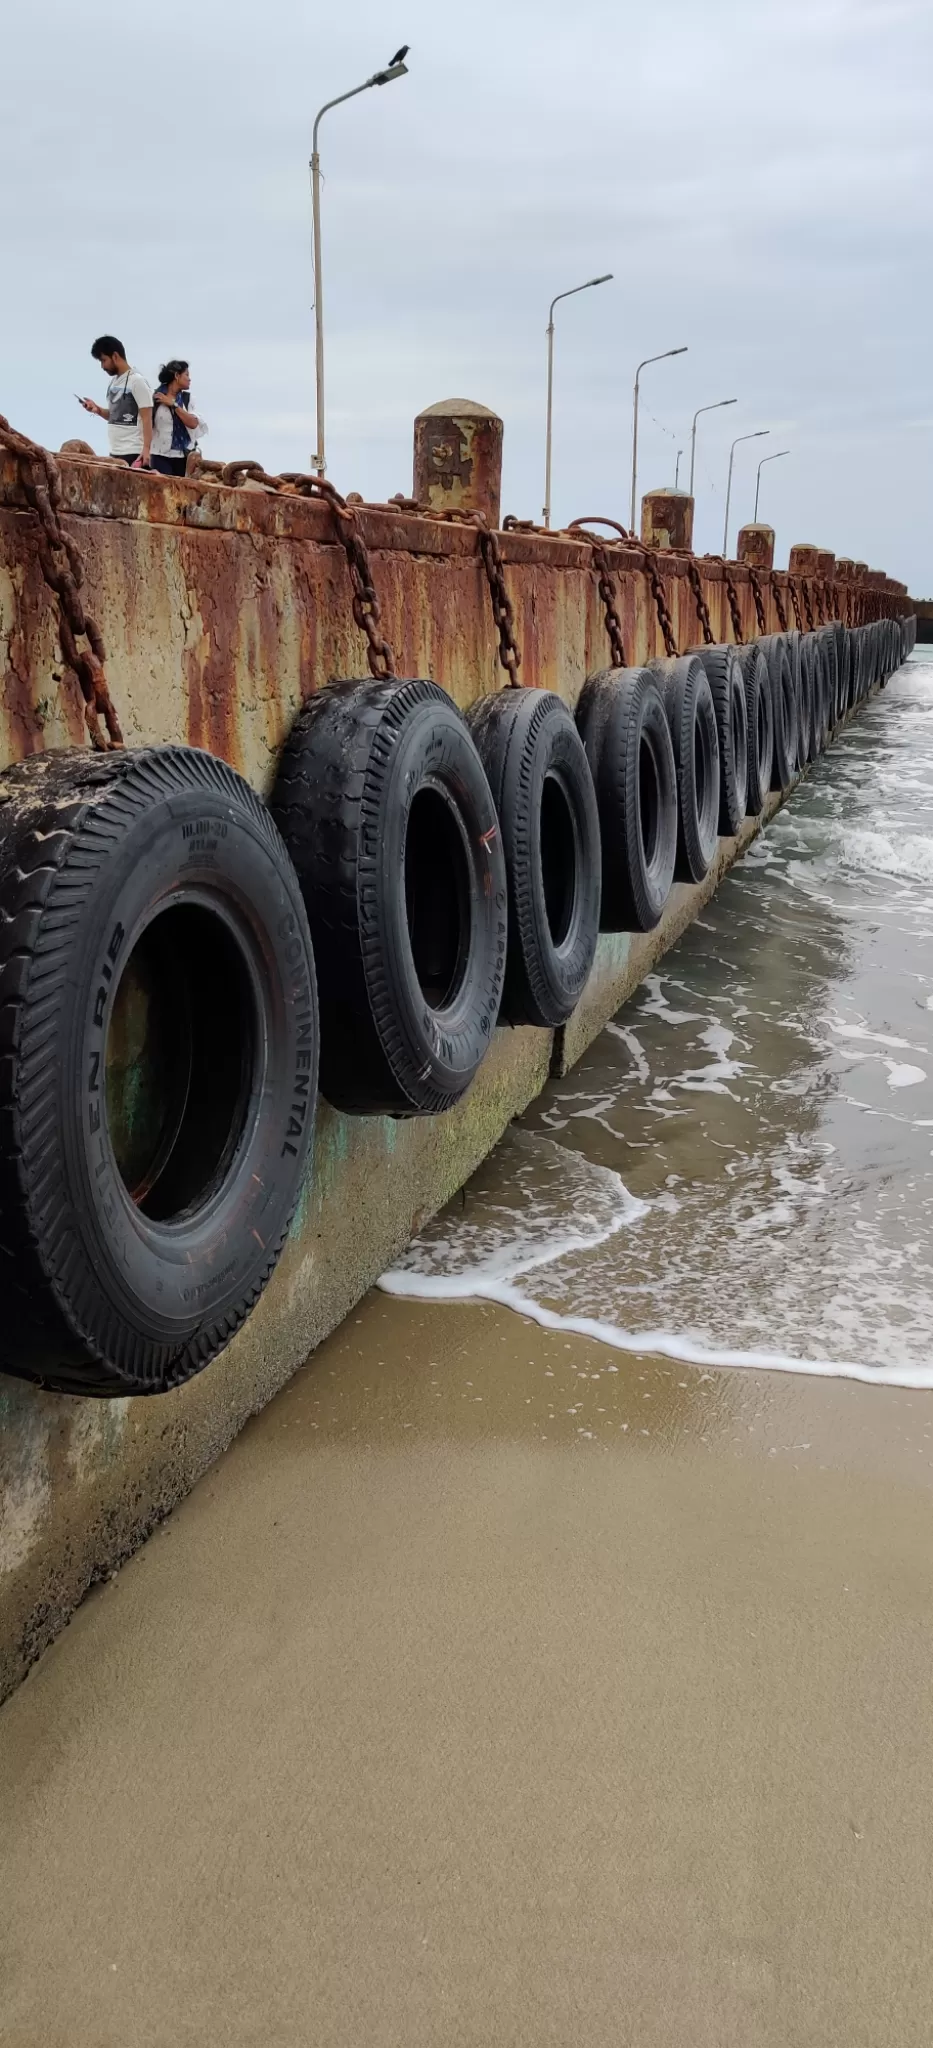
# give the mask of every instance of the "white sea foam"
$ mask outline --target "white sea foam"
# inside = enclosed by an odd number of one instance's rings
[[[556,1312],[504,1280],[484,1282],[473,1273],[444,1278],[419,1275],[408,1269],[395,1269],[383,1274],[378,1284],[386,1293],[423,1300],[442,1301],[488,1300],[514,1311],[545,1329],[586,1338],[626,1353],[657,1356],[705,1368],[751,1369],[828,1378],[847,1378],[867,1384],[918,1390],[933,1390],[933,1365],[900,1364],[876,1367],[850,1361],[791,1356],[765,1350],[740,1350],[725,1346],[712,1348],[687,1337],[657,1329],[632,1331],[594,1317]]]
[[[839,861],[844,867],[870,875],[905,879],[909,881],[933,882],[933,837],[909,833],[896,841],[887,834],[876,830],[846,830],[841,833],[838,850]]]

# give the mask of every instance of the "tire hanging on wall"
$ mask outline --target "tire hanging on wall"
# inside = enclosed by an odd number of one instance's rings
[[[607,669],[587,679],[577,707],[576,721],[596,791],[602,853],[600,928],[605,931],[648,931],[658,924],[673,882],[678,830],[678,802],[673,749],[664,704],[654,677],[647,669]]]
[[[801,693],[808,711],[808,726],[806,760],[812,763],[823,750],[825,742],[824,719],[825,678],[815,634],[806,633],[801,639],[800,658]]]
[[[738,658],[745,686],[748,742],[746,816],[759,816],[770,788],[774,747],[774,728],[771,690],[766,659],[756,642],[741,650]]]
[[[763,637],[758,644],[767,664],[771,697],[773,729],[773,750],[771,780],[771,790],[786,793],[793,781],[796,769],[798,704],[786,635],[777,634]]]
[[[708,871],[718,843],[720,791],[720,753],[716,718],[710,686],[703,664],[695,655],[654,660],[649,666],[659,683],[670,728],[677,781],[678,815],[675,879],[689,883],[702,881]]]
[[[271,807],[298,874],[315,948],[321,993],[321,1087],[329,1102],[348,1112],[400,1117],[445,1111],[465,1094],[491,1041],[499,1008],[506,960],[506,880],[500,834],[490,789],[465,721],[448,694],[432,681],[390,679],[333,683],[313,696],[298,716],[282,752]]]
[[[739,830],[745,814],[748,740],[746,706],[744,683],[734,647],[729,644],[698,649],[697,654],[707,674],[715,709],[720,751],[720,798],[719,831],[722,836],[734,836]]]
[[[506,1022],[556,1028],[570,1017],[585,987],[594,958],[599,928],[601,860],[599,819],[595,792],[584,749],[569,708],[558,696],[538,689],[506,689],[478,701],[468,713],[468,723],[489,781],[501,830],[508,887],[508,960],[501,1014]]]
[[[99,1395],[152,1394],[176,1386],[207,1364],[245,1321],[276,1266],[305,1178],[315,1113],[318,1031],[313,958],[298,882],[265,805],[231,768],[206,752],[171,747],[97,756],[82,751],[34,756],[3,774],[0,802],[0,1259],[3,1299],[1,1368],[64,1392]]]

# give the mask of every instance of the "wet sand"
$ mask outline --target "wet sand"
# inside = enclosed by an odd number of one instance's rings
[[[0,2041],[26,2048],[170,2048],[182,2043],[428,2048],[632,2043],[632,2048],[875,2048],[928,2042],[933,1995],[929,1918],[933,1776],[929,1396],[842,1383],[683,1367],[565,1340],[492,1306],[422,1306],[373,1295],[111,1584],[95,1593],[0,1715]]]

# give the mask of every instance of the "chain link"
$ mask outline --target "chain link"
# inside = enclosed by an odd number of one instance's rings
[[[643,569],[651,589],[667,655],[675,658],[678,653],[677,641],[668,609],[663,585],[655,552],[615,520],[598,515],[588,515],[572,521],[565,531],[576,538],[584,527],[593,524],[609,526],[616,532],[624,546],[640,555]]]
[[[772,569],[769,573],[771,588],[780,629],[782,633],[786,633],[788,629],[787,613],[783,595],[775,573]]]
[[[763,635],[767,633],[766,615],[761,582],[756,568],[749,563],[748,568],[749,581],[753,596],[759,633]]]
[[[707,603],[703,593],[702,585],[695,559],[692,555],[687,558],[687,573],[694,597],[698,618],[702,629],[704,644],[712,645],[715,639]]]
[[[610,561],[604,545],[594,540],[592,544],[593,563],[597,571],[599,595],[602,601],[613,666],[617,668],[627,667],[622,625],[617,608],[615,585]]]
[[[60,468],[52,453],[10,427],[9,422],[0,414],[0,444],[16,457],[22,489],[35,516],[38,557],[44,580],[58,600],[59,636],[64,662],[76,676],[84,699],[85,721],[91,745],[99,752],[123,747],[122,731],[110,696],[105,673],[105,651],[102,636],[93,618],[86,612],[80,594],[84,579],[84,567],[78,546],[61,524],[62,493]],[[86,640],[86,648],[78,648],[78,639]]]
[[[502,558],[495,532],[489,528],[482,512],[472,514],[472,522],[476,528],[480,550],[490,592],[494,622],[498,633],[498,659],[509,676],[509,687],[519,686],[518,670],[521,663],[521,655],[514,633],[514,610],[506,588]]]
[[[823,594],[825,587],[815,580],[813,586],[813,591],[819,623],[822,626],[826,624],[828,619],[828,613],[824,605]]]
[[[815,629],[809,586],[807,579],[802,577],[801,586],[808,632],[812,633]]]
[[[744,645],[744,637],[741,614],[737,592],[729,563],[722,555],[709,558],[718,562],[723,570],[723,579],[726,587],[735,644]]]
[[[797,630],[802,632],[804,629],[796,580],[791,577],[789,584]]]

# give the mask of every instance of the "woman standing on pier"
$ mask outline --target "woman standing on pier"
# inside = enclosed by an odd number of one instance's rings
[[[153,394],[154,411],[151,456],[151,468],[167,475],[184,475],[189,452],[195,445],[196,437],[207,432],[207,423],[190,409],[190,372],[188,363],[180,359],[172,359],[160,369],[158,384]]]

